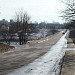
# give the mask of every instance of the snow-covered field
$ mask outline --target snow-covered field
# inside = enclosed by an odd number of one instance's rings
[[[46,54],[39,58],[34,61],[27,66],[22,66],[24,67],[19,68],[8,74],[5,75],[59,75],[60,69],[60,63],[62,59],[65,52],[64,49],[65,48],[67,47],[67,41],[65,37],[67,33],[65,34],[64,34],[56,44],[50,48],[50,52],[49,50]]]

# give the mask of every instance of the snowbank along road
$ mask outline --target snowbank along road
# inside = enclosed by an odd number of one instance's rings
[[[65,48],[67,43],[66,38],[65,39],[66,34],[64,35],[60,38],[60,39],[55,45],[50,48],[50,49],[46,54],[39,58],[34,61],[27,66],[24,66],[18,69],[17,69],[14,71],[8,74],[5,75],[59,75],[60,71],[60,63],[64,55],[65,51],[62,49]]]

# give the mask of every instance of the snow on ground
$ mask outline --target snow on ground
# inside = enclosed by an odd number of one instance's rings
[[[70,50],[74,51],[73,50],[75,51],[75,48],[69,48],[65,49],[66,51]]]
[[[65,37],[67,33],[66,34],[62,36],[58,42],[53,46],[51,47],[50,51],[46,53],[46,54],[39,58],[34,61],[27,66],[23,66],[22,68],[19,68],[8,74],[5,75],[58,75],[60,71],[60,67],[59,63],[60,63],[63,56],[65,52],[64,53],[63,47],[66,47],[67,42]]]

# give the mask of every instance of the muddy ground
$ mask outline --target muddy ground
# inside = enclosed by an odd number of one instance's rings
[[[67,47],[68,47],[64,57],[63,63],[61,71],[61,74],[59,75],[75,75],[75,45],[72,40],[72,39],[68,37],[67,40]]]
[[[43,39],[35,40],[31,41],[25,45],[20,45],[22,46],[19,45],[15,46],[15,49],[13,49],[7,52],[1,53],[0,54],[0,75],[4,75],[9,72],[13,70],[21,67],[25,65],[27,65],[33,61],[37,58],[43,55],[47,52],[48,52],[51,47],[58,41],[63,34],[61,33],[63,32],[61,32],[54,34],[54,35],[42,38]]]
[[[61,75],[75,75],[75,50],[68,50],[70,51],[66,51],[63,62],[62,68]]]

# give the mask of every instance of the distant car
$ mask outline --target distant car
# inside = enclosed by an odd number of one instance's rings
[[[65,34],[65,32],[61,33],[64,34]]]

